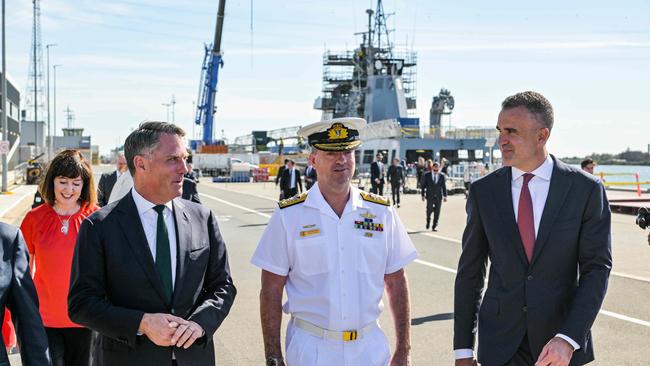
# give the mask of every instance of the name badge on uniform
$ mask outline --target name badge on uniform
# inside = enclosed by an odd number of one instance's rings
[[[319,228],[317,228],[315,224],[309,224],[311,225],[306,225],[302,226],[302,228],[307,230],[304,230],[300,231],[300,237],[307,237],[320,234],[321,232]]]

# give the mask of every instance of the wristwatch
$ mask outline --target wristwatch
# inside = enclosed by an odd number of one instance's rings
[[[277,357],[271,356],[266,359],[266,366],[279,366],[283,364],[283,358],[281,357]]]

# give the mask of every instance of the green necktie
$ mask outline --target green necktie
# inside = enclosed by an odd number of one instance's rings
[[[168,232],[164,219],[163,212],[166,206],[164,205],[158,205],[153,208],[158,214],[156,240],[156,256],[155,261],[156,267],[161,279],[167,300],[167,301],[171,301],[173,289],[172,281],[171,264],[170,246]]]

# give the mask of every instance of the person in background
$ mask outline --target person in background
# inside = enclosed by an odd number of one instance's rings
[[[442,158],[440,161],[440,171],[447,176],[448,174],[448,170],[451,164],[450,163],[446,158]]]
[[[440,166],[438,162],[431,161],[430,164],[431,170],[423,175],[420,185],[422,189],[421,193],[422,201],[426,201],[426,229],[429,229],[431,221],[431,214],[434,213],[433,224],[431,225],[432,231],[437,231],[438,223],[440,215],[442,202],[447,202],[446,175],[439,171]]]
[[[405,170],[401,164],[399,158],[394,158],[392,165],[388,169],[387,174],[387,178],[391,185],[391,189],[393,202],[393,205],[396,205],[399,209],[400,205],[400,188],[404,187],[405,179]]]
[[[40,311],[47,337],[54,366],[87,366],[90,358],[91,338],[91,331],[72,321],[68,316],[67,298],[70,281],[70,272],[77,234],[82,221],[98,208],[94,181],[91,166],[79,151],[70,149],[59,152],[48,165],[40,189],[45,203],[27,213],[21,225],[30,255],[34,281],[40,304]]]
[[[306,190],[308,190],[316,183],[317,179],[317,174],[316,170],[311,163],[312,162],[308,162],[308,166],[305,169],[305,174],[304,172],[305,180]]]
[[[284,165],[280,166],[279,168],[275,179],[275,183],[276,187],[281,183],[281,180],[283,175],[283,171],[288,168],[289,159],[284,159]],[[281,199],[285,198],[284,195],[282,188],[280,188],[280,194],[279,198]]]
[[[0,256],[2,262],[0,266],[0,277],[7,280],[0,281],[0,306],[9,308],[16,322],[17,339],[21,350],[20,355],[23,366],[51,366],[51,361],[48,349],[48,340],[39,311],[39,302],[32,278],[29,273],[29,257],[23,236],[16,227],[0,222]],[[11,324],[7,317],[9,312],[5,311],[3,320],[3,333],[4,346],[9,346],[6,342],[4,331],[4,326]],[[0,365],[9,365],[7,353],[1,352],[0,357]],[[16,336],[13,335],[13,341],[16,342]]]
[[[119,200],[125,196],[129,192],[133,186],[133,178],[128,170],[120,175],[117,180],[111,192],[108,202],[110,204]]]
[[[199,183],[199,178],[197,173],[193,168],[193,167],[192,163],[187,163],[188,174],[187,172],[184,177],[192,180],[196,182],[197,183]]]
[[[420,183],[422,176],[425,172],[427,168],[425,158],[421,156],[417,159],[416,171],[417,183],[417,188],[421,188]]]
[[[280,182],[280,187],[282,190],[284,198],[289,198],[303,191],[303,189],[300,171],[295,168],[295,162],[289,159],[287,169],[283,169],[282,176]]]
[[[183,181],[182,194],[181,198],[184,199],[189,200],[196,203],[201,204],[197,187],[197,183],[195,180],[188,178],[184,175]]]
[[[385,182],[385,167],[382,161],[383,157],[382,153],[378,152],[376,155],[376,159],[371,165],[371,193],[383,195],[384,186]]]
[[[592,175],[594,174],[594,170],[596,166],[596,162],[593,159],[589,158],[585,158],[581,163],[581,169],[586,172]]]
[[[125,158],[123,153],[119,153],[117,157],[116,162],[116,170],[109,173],[103,173],[100,178],[98,185],[97,191],[97,195],[98,205],[101,207],[107,205],[113,188],[116,182],[121,175],[127,171],[127,167]]]

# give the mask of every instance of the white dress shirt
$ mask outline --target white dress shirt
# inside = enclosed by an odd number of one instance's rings
[[[156,205],[150,202],[140,195],[134,187],[131,191],[144,231],[154,262],[156,257],[156,245],[157,227],[158,213],[153,209]],[[170,201],[165,204],[166,208],[163,211],[164,220],[167,227],[170,248],[172,283],[173,287],[175,284],[175,279],[177,263],[176,231],[173,214],[173,209],[172,202]]]
[[[547,156],[543,163],[536,169],[529,173],[535,176],[529,181],[528,186],[532,201],[533,209],[535,232],[536,238],[538,231],[542,216],[549,191],[551,178],[553,171],[554,163],[550,155]],[[518,210],[521,191],[523,184],[523,176],[526,172],[512,166],[512,179],[511,183],[512,201],[515,217],[515,221],[518,221]],[[470,349],[458,349],[454,351],[456,359],[473,357],[473,351]],[[562,334],[558,334],[555,336],[565,340],[576,350],[580,348],[579,344],[569,337]]]
[[[295,168],[291,168],[290,177],[290,183],[289,188],[293,188],[292,189],[296,187],[295,170]]]
[[[325,329],[340,331],[363,328],[377,320],[383,308],[384,275],[398,271],[417,258],[417,252],[400,219],[392,207],[364,201],[358,189],[351,186],[349,199],[340,219],[325,200],[317,182],[310,190],[305,201],[283,209],[276,209],[271,218],[251,260],[252,264],[265,270],[281,276],[287,276],[286,286],[287,300],[283,307],[284,312]],[[376,225],[374,230],[359,227],[357,222],[365,222]]]

